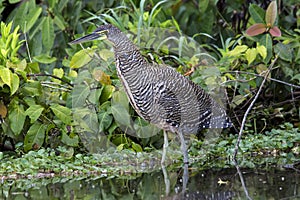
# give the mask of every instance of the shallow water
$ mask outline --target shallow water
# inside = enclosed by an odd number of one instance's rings
[[[89,177],[59,177],[35,179],[3,180],[0,183],[0,199],[99,199],[181,199],[247,199],[247,192],[250,199],[300,199],[300,173],[295,169],[272,168],[267,171],[258,169],[241,169],[239,174],[236,168],[227,169],[200,171],[190,168],[188,169],[189,175],[185,193],[182,193],[183,183],[184,181],[182,177],[184,172],[183,168],[168,171],[164,174],[162,170],[158,170],[152,173],[131,175],[118,177],[101,177],[97,176]]]

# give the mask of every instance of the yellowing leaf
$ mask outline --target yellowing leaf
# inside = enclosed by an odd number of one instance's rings
[[[248,48],[248,46],[246,45],[240,45],[238,46],[237,46],[232,50],[228,52],[227,51],[227,56],[231,56],[233,57],[238,56],[245,52]]]
[[[10,88],[11,86],[11,74],[12,72],[7,68],[0,68],[0,77],[4,83],[5,84],[9,86]]]
[[[12,82],[11,81],[11,86],[10,91],[11,89],[11,95],[12,95],[18,90],[20,81],[18,75],[16,74],[11,74],[11,78]]]
[[[248,62],[248,65],[250,65],[255,59],[257,55],[257,53],[256,49],[252,48],[250,49],[248,49],[245,54],[245,56]]]
[[[263,59],[265,59],[267,55],[267,50],[265,46],[261,45],[260,45],[256,47],[257,53],[259,53],[259,55],[261,55]]]
[[[114,58],[114,53],[111,51],[107,49],[102,49],[104,50],[99,51],[99,54],[101,58],[105,61],[106,61],[110,58]]]
[[[70,62],[70,67],[74,69],[74,68],[78,68],[82,67],[91,61],[92,58],[95,51],[94,49],[84,49],[82,50],[81,50],[76,53],[75,54],[72,58]]]
[[[94,70],[93,75],[95,79],[96,80],[100,82],[101,84],[106,85],[111,85],[111,81],[110,76],[106,74],[106,73],[99,69],[95,69],[97,70]]]

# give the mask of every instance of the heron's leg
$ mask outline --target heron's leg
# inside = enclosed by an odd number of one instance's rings
[[[189,177],[188,166],[187,162],[185,165],[184,163],[183,170],[184,168],[182,179],[182,185],[183,183],[182,189],[182,193],[185,193],[187,189],[187,185]]]
[[[166,153],[168,145],[168,136],[166,131],[164,129],[164,142],[162,155],[161,164],[164,165],[166,156]]]
[[[170,181],[168,177],[168,174],[166,170],[165,166],[162,166],[162,170],[164,178],[165,186],[165,193],[166,197],[169,196],[170,192]]]
[[[188,164],[189,163],[188,158],[188,154],[186,145],[183,134],[181,133],[183,132],[178,131],[179,139],[180,137],[181,146],[181,150],[183,154],[184,160],[183,158],[184,164]]]

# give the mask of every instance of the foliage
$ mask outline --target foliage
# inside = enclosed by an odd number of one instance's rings
[[[95,41],[88,43],[89,48],[82,48],[78,45],[70,47],[67,43],[72,40],[75,34],[87,34],[95,29],[95,24],[110,23],[125,31],[132,41],[139,46],[143,54],[149,62],[165,63],[174,67],[179,72],[188,76],[206,90],[220,94],[220,85],[226,86],[228,102],[234,123],[238,126],[245,109],[260,85],[263,76],[274,58],[278,57],[276,67],[268,77],[268,82],[262,95],[250,116],[247,126],[248,134],[261,133],[266,129],[270,130],[276,122],[292,121],[296,127],[299,122],[299,109],[297,87],[300,81],[299,68],[300,61],[299,28],[299,13],[292,15],[286,12],[293,5],[296,9],[299,5],[292,1],[286,1],[284,6],[277,8],[286,11],[277,13],[276,2],[265,1],[261,5],[247,4],[239,1],[226,5],[221,1],[175,1],[137,1],[129,0],[120,2],[110,1],[80,1],[76,0],[58,1],[12,1],[10,5],[0,7],[0,12],[7,25],[1,22],[0,104],[1,125],[0,130],[0,149],[17,149],[22,152],[48,147],[55,148],[62,146],[81,152],[86,150],[92,153],[102,152],[116,146],[118,150],[130,149],[136,152],[148,151],[161,147],[163,142],[160,130],[150,125],[138,116],[131,107],[124,93],[120,88],[120,82],[117,77],[111,47],[108,43]],[[281,36],[274,34],[275,27],[280,27]],[[9,14],[3,15],[8,10],[13,10]],[[291,103],[286,104],[287,98]]]

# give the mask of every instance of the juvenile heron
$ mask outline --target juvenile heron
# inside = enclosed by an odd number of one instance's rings
[[[69,44],[76,44],[105,37],[112,43],[114,50],[117,73],[125,89],[127,95],[132,106],[141,117],[160,128],[164,130],[164,142],[163,153],[161,162],[164,163],[166,154],[166,150],[168,142],[167,131],[173,132],[178,134],[181,144],[181,148],[184,158],[184,163],[188,163],[188,154],[184,138],[184,134],[196,133],[205,128],[226,128],[231,126],[230,120],[227,116],[224,108],[217,103],[214,99],[199,86],[179,73],[169,66],[150,63],[147,62],[138,49],[118,28],[110,24],[106,24],[99,27],[92,33],[75,40]]]

